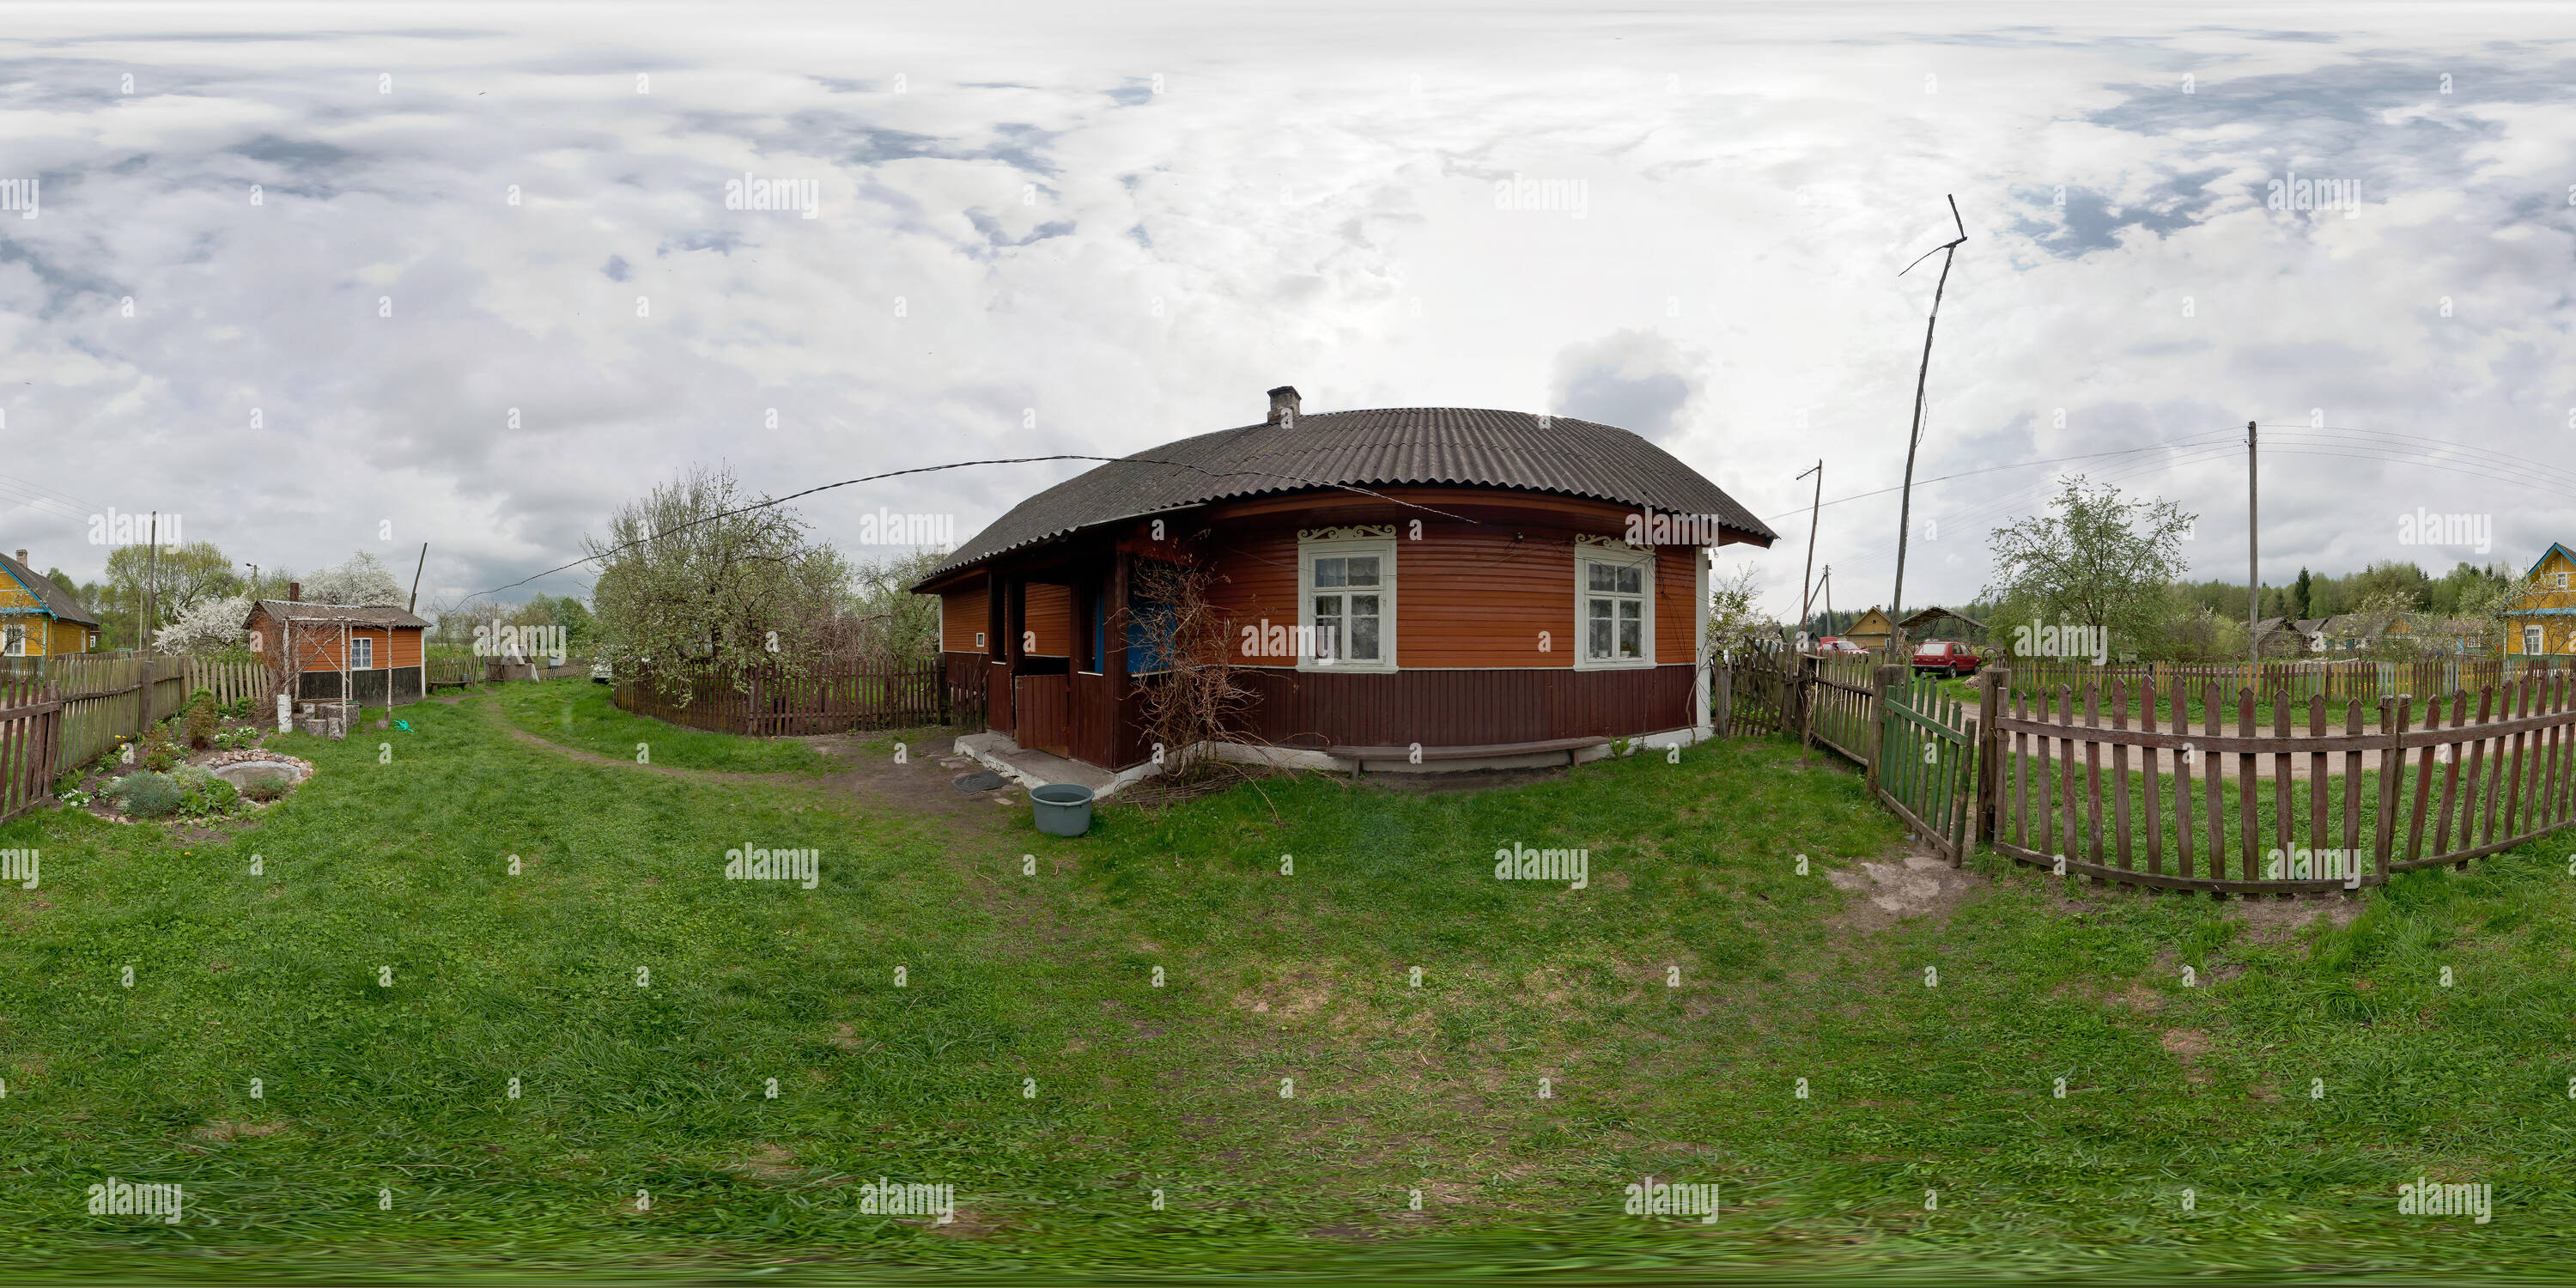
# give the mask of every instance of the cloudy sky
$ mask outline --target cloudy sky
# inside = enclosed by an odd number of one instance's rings
[[[1917,361],[1940,259],[1899,272],[1966,222],[1933,358],[1907,601],[1962,600],[1986,580],[1985,531],[2036,506],[2068,468],[2197,510],[2196,574],[2244,576],[2244,422],[2262,421],[2265,579],[2402,557],[2439,569],[2477,550],[2402,545],[2401,514],[2492,514],[2495,558],[2525,564],[2552,539],[2576,542],[2576,273],[2576,14],[2537,7],[1869,5],[1381,8],[1203,3],[1184,6],[18,7],[0,25],[0,205],[34,179],[36,208],[0,211],[0,545],[87,578],[104,566],[90,516],[160,508],[241,561],[310,568],[367,548],[402,566],[428,541],[427,603],[507,584],[573,558],[610,509],[690,462],[722,462],[773,495],[894,469],[995,456],[1124,452],[1260,418],[1266,387],[1295,383],[1309,408],[1478,405],[1588,416],[1647,434],[1776,523],[1784,540],[1748,554],[1777,610],[1795,613],[1812,463],[1827,463],[1818,546],[1844,608],[1887,598]],[[959,538],[1076,465],[982,467],[839,489],[802,504],[822,535],[855,545],[868,512],[954,512]],[[813,196],[807,211],[727,209],[727,185],[750,177]],[[2337,210],[2272,209],[2272,183],[2318,182]],[[578,571],[509,592],[583,590]]]

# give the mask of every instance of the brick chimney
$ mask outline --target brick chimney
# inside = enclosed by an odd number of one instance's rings
[[[1301,406],[1300,395],[1294,387],[1284,385],[1268,391],[1269,404],[1268,425],[1292,426]]]
[[[27,563],[28,557],[28,550],[21,548],[15,551],[15,557],[18,562],[23,565]]]
[[[301,602],[300,583],[290,581],[288,588],[288,602]]]

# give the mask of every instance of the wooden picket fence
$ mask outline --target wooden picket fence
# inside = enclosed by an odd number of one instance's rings
[[[1799,706],[1808,738],[1865,767],[1876,763],[1880,743],[1878,711],[1878,670],[1867,655],[1812,655],[1803,659],[1806,682]]]
[[[1730,655],[1712,677],[1712,723],[1718,736],[1752,736],[1796,730],[1798,726],[1799,656],[1793,650],[1775,642],[1755,642]]]
[[[1873,790],[1883,803],[1954,867],[1960,866],[1972,846],[1976,796],[1978,745],[1962,704],[1945,694],[1935,680],[1912,675],[1910,665],[1882,667],[1878,674],[1880,709],[1878,748],[1871,765]]]
[[[2558,656],[2479,658],[2445,655],[2401,661],[2346,659],[2193,665],[2160,662],[2095,665],[2087,661],[2019,658],[1997,660],[1997,669],[2007,668],[2015,695],[2031,698],[2063,689],[2080,693],[2088,683],[2104,688],[2119,681],[2133,697],[2149,681],[2162,693],[2181,689],[2197,696],[2210,684],[2218,685],[2231,705],[2237,689],[2250,687],[2264,706],[2286,699],[2298,705],[2317,695],[2334,702],[2357,698],[2374,714],[2383,698],[2476,691],[2539,675],[2570,672],[2576,657]]]
[[[1880,666],[1861,684],[1853,662],[1755,652],[1730,659],[1716,689],[1767,695],[1735,706],[1740,718],[1720,735],[1790,732],[1862,766],[1878,799],[1956,865],[1982,836],[1997,853],[2060,873],[2148,888],[2249,896],[2313,894],[2384,884],[2392,873],[2484,857],[2576,823],[2576,673],[2534,667],[2502,682],[2424,702],[2403,693],[2377,699],[2279,692],[2259,707],[2255,690],[2207,678],[2160,684],[2151,672],[2034,693],[2015,670],[1989,669],[1975,714],[1903,665]]]
[[[2482,858],[2576,822],[2576,717],[2569,674],[2529,677],[2478,691],[2429,701],[2420,729],[2412,696],[2383,697],[2374,729],[2357,697],[2343,701],[2339,729],[2331,729],[2329,700],[2312,694],[2295,733],[2290,701],[2275,704],[2269,730],[2258,725],[2251,690],[2237,691],[2234,722],[2219,721],[2227,697],[2212,683],[2202,693],[2202,728],[2190,729],[2183,691],[2141,687],[2143,720],[2129,724],[2126,685],[2065,690],[2032,703],[2017,696],[1991,732],[2005,759],[1995,795],[1994,849],[2022,861],[2103,881],[2227,894],[2299,894],[2384,884],[2393,872]],[[2171,718],[2159,729],[2157,707],[2170,706]]]
[[[0,820],[10,819],[50,799],[56,771],[63,705],[51,692],[34,682],[0,683]]]
[[[61,770],[80,765],[114,748],[121,739],[133,738],[183,709],[189,695],[201,687],[213,691],[219,704],[247,699],[263,703],[277,691],[274,672],[255,662],[215,662],[182,655],[76,654],[41,658],[9,659],[0,668],[0,682],[41,687],[62,705],[54,729],[53,763]]]
[[[889,664],[857,664],[810,676],[751,675],[737,684],[733,676],[711,672],[689,675],[676,693],[642,677],[621,678],[615,688],[615,704],[624,710],[677,725],[761,737],[820,735],[862,729],[910,727],[948,722],[950,689],[942,662],[935,658]]]

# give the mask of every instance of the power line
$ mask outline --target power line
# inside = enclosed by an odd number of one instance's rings
[[[823,485],[695,519],[668,529],[535,574],[518,582],[465,596],[468,600],[499,593],[589,563],[703,523],[777,505],[828,490],[895,477],[987,465],[1065,461],[1126,462],[1165,465],[1188,469],[1211,478],[1251,475],[1282,479],[1308,486],[1333,487],[1446,518],[1481,526],[1483,521],[1388,496],[1358,485],[1315,480],[1275,471],[1253,470],[1211,471],[1195,463],[1139,456],[1111,457],[1088,454],[1055,454],[1020,458],[997,458],[902,469]]]

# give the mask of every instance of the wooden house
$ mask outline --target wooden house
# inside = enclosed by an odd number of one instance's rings
[[[250,634],[249,645],[273,670],[284,669],[294,677],[290,691],[298,700],[335,702],[347,700],[366,705],[407,704],[423,697],[424,633],[430,623],[400,608],[309,603],[300,600],[300,585],[291,585],[288,600],[255,600],[243,624]]]
[[[2554,541],[2525,574],[2523,590],[2508,601],[2501,614],[2507,624],[2505,649],[2508,656],[2535,657],[2549,655],[2576,654],[2576,552]]]
[[[21,549],[12,557],[0,554],[0,655],[15,657],[56,656],[94,651],[100,645],[101,623],[69,593],[27,565],[28,551]]]
[[[1225,753],[1335,767],[1460,768],[1597,754],[1609,739],[1662,733],[1695,740],[1709,731],[1709,676],[1698,660],[1708,606],[1709,546],[1741,542],[1769,546],[1774,532],[1704,477],[1633,432],[1581,420],[1482,409],[1412,408],[1302,414],[1295,389],[1277,389],[1265,422],[1184,439],[1100,466],[1020,502],[912,588],[941,599],[941,642],[950,673],[984,672],[988,725],[1022,744],[1114,771],[1151,762],[1139,688],[1169,669],[1160,607],[1143,595],[1152,561],[1192,560],[1214,576],[1206,598],[1222,618],[1228,667],[1251,697],[1240,739]]]
[[[1840,637],[1875,652],[1886,648],[1896,629],[1895,625],[1881,608],[1873,606],[1859,617]]]

